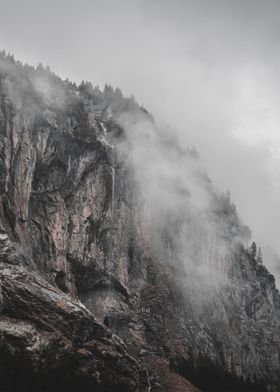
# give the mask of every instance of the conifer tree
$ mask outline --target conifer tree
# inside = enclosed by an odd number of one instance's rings
[[[257,253],[257,247],[255,242],[253,241],[250,248],[249,249],[250,256],[254,259],[256,259]]]
[[[261,264],[263,263],[263,256],[261,247],[258,248],[257,262]]]

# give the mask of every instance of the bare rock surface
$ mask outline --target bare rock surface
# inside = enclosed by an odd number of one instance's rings
[[[280,346],[280,299],[273,276],[235,238],[241,238],[245,229],[238,221],[234,208],[226,198],[218,199],[214,193],[215,211],[211,211],[211,222],[219,228],[220,242],[229,243],[227,253],[220,255],[210,247],[203,246],[210,234],[190,219],[174,214],[172,218],[155,204],[152,211],[147,206],[144,189],[136,182],[126,143],[126,135],[118,120],[121,112],[133,113],[135,120],[153,124],[152,116],[132,100],[123,98],[120,92],[107,87],[102,93],[85,82],[78,88],[69,82],[64,82],[48,70],[23,66],[1,55],[0,68],[0,385],[1,391],[119,391],[228,392],[232,391],[277,392],[280,388],[279,358]],[[179,238],[183,231],[196,265],[185,269],[180,255]],[[211,194],[209,180],[199,172],[200,184]],[[48,89],[37,88],[39,79]],[[160,217],[164,224],[153,230]],[[187,198],[187,190],[178,189]]]
[[[78,301],[50,285],[49,283],[24,267],[4,264],[0,269],[1,285],[1,304],[2,314],[0,322],[0,343],[1,361],[0,382],[1,390],[26,391],[39,390],[60,390],[66,388],[70,390],[101,391],[113,390],[120,391],[137,391],[144,390],[145,380],[141,382],[141,378],[144,374],[139,365],[132,357],[128,355],[124,344],[120,339],[95,319],[94,315],[90,312]]]

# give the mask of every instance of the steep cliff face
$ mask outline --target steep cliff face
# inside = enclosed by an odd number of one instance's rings
[[[160,198],[149,185],[151,168],[144,161],[139,171],[139,126],[157,134],[152,117],[132,99],[124,99],[120,92],[107,86],[103,93],[84,82],[79,88],[68,82],[63,82],[48,70],[23,66],[2,55],[0,65],[0,263],[1,267],[0,374],[4,390],[71,389],[106,391],[194,391],[199,389],[203,391],[278,391],[280,384],[279,365],[280,299],[273,277],[241,244],[248,234],[247,230],[239,221],[235,209],[227,197],[215,194],[210,181],[198,167],[196,153],[189,151],[181,151],[176,144],[165,137],[160,141],[168,153],[168,162],[174,162],[174,150],[188,167],[187,188],[181,177],[171,176]],[[207,207],[190,209],[190,194],[195,195],[195,201],[207,195]],[[144,151],[149,150],[153,137],[145,135]],[[179,199],[170,198],[173,186]],[[157,165],[159,154],[155,155],[153,165]]]

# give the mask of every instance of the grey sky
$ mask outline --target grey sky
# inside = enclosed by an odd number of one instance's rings
[[[0,0],[0,47],[12,52],[20,60],[33,64],[40,62],[51,67],[58,74],[76,81],[85,79],[101,86],[106,82],[121,88],[126,95],[134,94],[137,100],[155,115],[157,121],[168,123],[179,130],[182,143],[196,146],[209,174],[219,189],[229,189],[243,219],[253,230],[254,236],[261,245],[271,243],[280,253],[280,242],[278,238],[280,227],[280,183],[279,179],[280,165],[280,90],[279,86],[280,52],[280,2],[275,0],[124,0],[51,0],[47,2],[36,0]]]

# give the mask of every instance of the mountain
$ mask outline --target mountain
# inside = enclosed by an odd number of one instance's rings
[[[252,247],[248,248],[251,232],[240,219],[229,194],[218,193],[205,172],[196,150],[183,147],[172,129],[158,126],[149,112],[136,103],[133,97],[124,98],[120,90],[106,85],[103,91],[84,81],[80,86],[62,80],[47,68],[24,65],[2,51],[0,58],[0,360],[0,391],[123,391],[201,391],[205,392],[246,391],[279,391],[280,297],[274,279]]]

